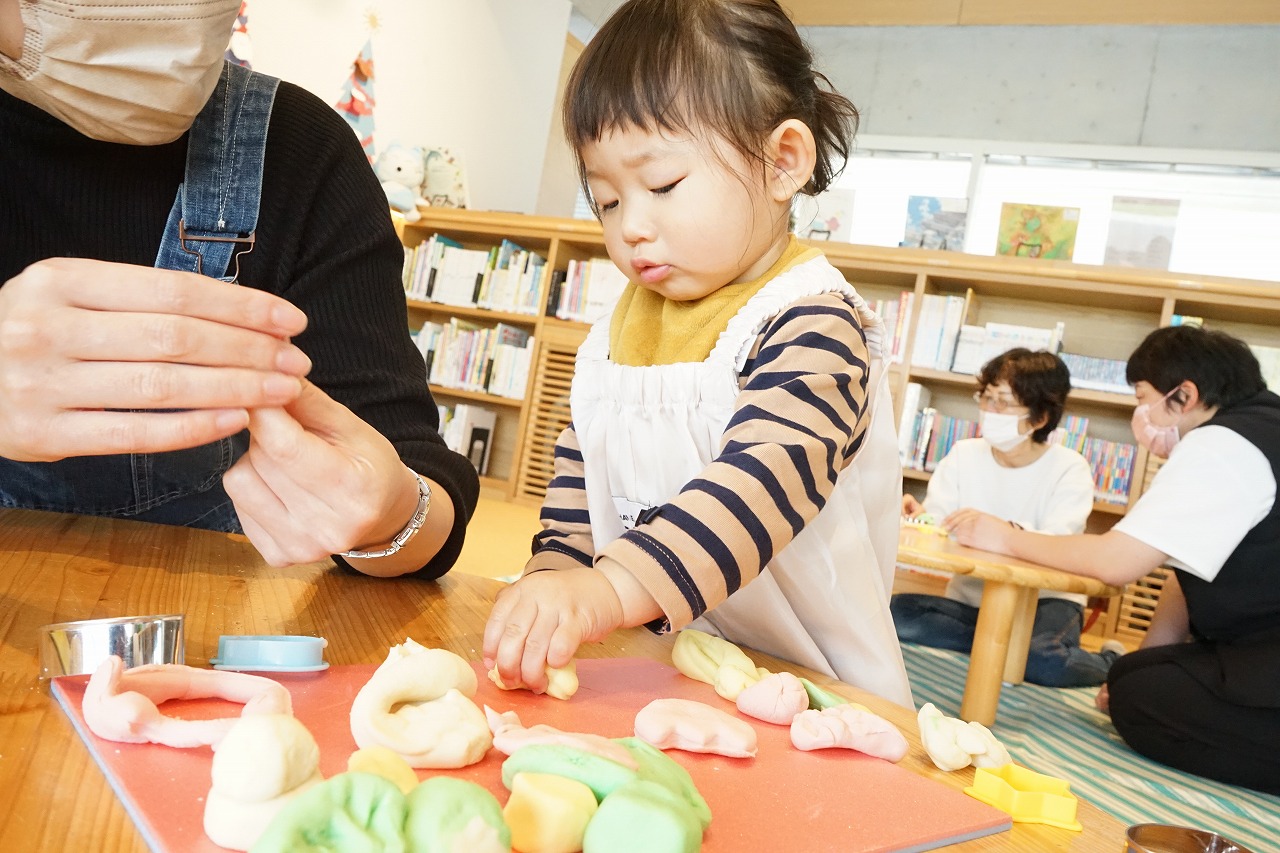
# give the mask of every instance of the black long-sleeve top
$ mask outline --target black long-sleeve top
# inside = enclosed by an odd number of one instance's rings
[[[389,438],[407,465],[442,485],[456,508],[455,526],[445,546],[419,574],[430,578],[444,574],[457,558],[478,496],[478,476],[466,458],[447,449],[438,433],[438,412],[427,387],[424,362],[411,341],[400,275],[404,255],[388,217],[385,196],[350,127],[333,109],[300,87],[281,82],[269,126],[256,246],[240,259],[240,283],[282,296],[306,312],[309,328],[294,341],[314,362],[309,379]],[[51,257],[78,257],[152,266],[185,168],[186,136],[160,146],[129,146],[92,140],[39,109],[0,90],[0,286],[34,262]]]

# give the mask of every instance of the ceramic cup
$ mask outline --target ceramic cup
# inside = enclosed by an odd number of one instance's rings
[[[42,627],[40,636],[41,678],[92,673],[108,656],[120,656],[126,669],[145,664],[184,664],[183,629],[183,615],[167,614],[76,621],[52,624]]]
[[[1126,836],[1127,842],[1126,853],[1253,853],[1250,849],[1210,831],[1163,824],[1139,824],[1128,827]]]

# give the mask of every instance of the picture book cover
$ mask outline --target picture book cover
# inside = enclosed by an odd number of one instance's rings
[[[932,196],[909,196],[907,204],[907,213],[901,246],[956,251],[963,251],[968,204],[968,198],[952,198]]]
[[[803,239],[849,242],[851,238],[854,191],[850,189],[831,189],[816,196],[807,204],[802,205],[796,216],[796,234]]]
[[[467,184],[465,170],[460,156],[448,148],[436,147],[425,148],[425,177],[422,193],[432,207],[441,207],[464,208],[469,207]]]
[[[1104,264],[1168,270],[1180,204],[1178,199],[1160,199],[1116,196],[1113,201],[1104,259]]]
[[[1001,255],[1067,260],[1072,259],[1080,214],[1079,208],[1006,202],[1002,206],[997,242],[996,254]]]

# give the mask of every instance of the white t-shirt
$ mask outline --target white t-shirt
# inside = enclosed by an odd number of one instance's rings
[[[1025,529],[1041,533],[1062,535],[1082,533],[1093,507],[1094,484],[1090,466],[1085,458],[1075,451],[1057,444],[1050,445],[1041,457],[1029,465],[1015,468],[1005,467],[997,463],[988,444],[981,438],[959,440],[939,463],[928,484],[924,508],[938,520],[961,508],[972,508],[1019,524]],[[958,575],[949,580],[946,597],[977,607],[980,603],[983,585],[981,580]],[[1084,595],[1042,590],[1039,597],[1062,598],[1084,604],[1087,599]]]
[[[1233,553],[1246,534],[1270,512],[1276,497],[1276,480],[1265,454],[1237,432],[1221,426],[1206,425],[1193,429],[1179,441],[1147,490],[1114,528],[1170,556],[1170,563],[1206,581],[1213,581],[1226,559]]]

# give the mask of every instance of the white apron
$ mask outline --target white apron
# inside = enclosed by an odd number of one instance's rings
[[[636,511],[666,503],[718,456],[724,431],[735,410],[741,371],[764,325],[800,298],[828,292],[842,293],[856,305],[870,349],[869,406],[871,420],[859,452],[840,474],[832,495],[822,511],[755,579],[692,623],[693,627],[818,671],[912,708],[906,673],[888,605],[895,564],[901,499],[901,475],[883,355],[884,323],[824,257],[791,268],[764,286],[730,321],[705,362],[642,367],[618,365],[609,360],[610,314],[597,320],[578,352],[571,392],[572,421],[583,453],[587,499],[596,554],[634,525]]]

